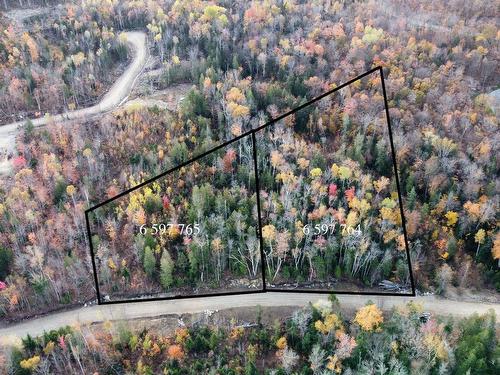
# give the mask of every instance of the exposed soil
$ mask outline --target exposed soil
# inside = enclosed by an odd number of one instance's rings
[[[262,290],[262,283],[260,278],[250,279],[245,278],[230,280],[227,282],[221,281],[222,285],[216,288],[213,288],[208,285],[201,286],[193,289],[192,287],[180,287],[172,288],[170,292],[145,293],[141,294],[123,293],[111,293],[108,298],[106,293],[101,290],[101,297],[105,301],[137,300],[138,301],[154,298],[196,297],[202,297],[208,294],[223,294],[239,292],[257,292]]]

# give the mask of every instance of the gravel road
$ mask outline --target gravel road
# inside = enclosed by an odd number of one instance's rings
[[[44,331],[75,323],[84,324],[125,319],[150,318],[172,314],[198,313],[207,310],[221,310],[231,308],[243,308],[257,305],[266,306],[305,306],[309,301],[314,302],[320,299],[326,299],[326,295],[316,294],[268,293],[263,294],[210,297],[163,301],[142,302],[121,304],[97,305],[56,313],[10,326],[0,329],[0,346],[11,342],[15,342],[27,334],[36,335],[40,334]],[[441,299],[434,296],[410,297],[379,296],[337,295],[343,308],[347,310],[352,310],[364,305],[370,300],[386,311],[395,306],[414,300],[423,304],[426,311],[438,315],[450,315],[462,317],[476,313],[483,314],[492,308],[500,317],[500,304],[464,302]]]

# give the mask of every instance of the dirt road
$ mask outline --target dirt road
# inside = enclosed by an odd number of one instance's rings
[[[326,299],[326,295],[312,294],[268,293],[251,295],[212,297],[165,301],[144,302],[84,307],[75,310],[56,313],[0,329],[0,346],[17,341],[26,334],[37,335],[44,331],[75,323],[84,324],[115,320],[158,317],[163,315],[193,313],[202,312],[206,310],[221,310],[231,308],[241,308],[258,305],[265,306],[305,306],[309,301],[314,302],[320,299]],[[445,315],[451,315],[460,317],[470,315],[476,312],[482,314],[492,309],[500,316],[500,304],[476,303],[451,301],[430,296],[412,298],[388,296],[366,296],[340,295],[338,297],[343,308],[350,310],[363,306],[367,301],[371,300],[384,310],[389,310],[394,306],[401,305],[412,299],[422,303],[426,311],[434,314]]]
[[[59,122],[71,120],[88,119],[92,117],[109,111],[117,107],[127,100],[129,94],[137,78],[144,68],[148,55],[148,50],[146,44],[146,33],[138,31],[125,32],[129,45],[134,55],[132,61],[123,74],[117,80],[99,103],[90,107],[51,116],[42,117],[30,120],[36,128],[45,125],[50,121]],[[0,126],[0,155],[13,151],[15,147],[15,138],[20,128],[25,124],[26,120]],[[0,174],[9,172],[10,164],[5,158],[0,160]]]

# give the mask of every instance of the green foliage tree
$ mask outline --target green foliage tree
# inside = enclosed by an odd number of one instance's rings
[[[491,312],[484,316],[475,315],[462,321],[460,325],[461,334],[455,350],[455,355],[458,360],[454,374],[461,375],[472,374],[472,373],[480,375],[495,374],[500,373],[500,349],[495,328],[496,320],[494,312]]]
[[[53,196],[53,201],[55,205],[59,205],[62,201],[63,200],[66,193],[66,189],[67,183],[63,180],[58,180],[55,185]]]
[[[204,96],[196,89],[191,89],[183,101],[181,108],[182,112],[185,116],[189,118],[194,119],[198,116],[206,116],[208,112],[206,100]]]
[[[408,209],[410,210],[414,210],[417,197],[415,187],[412,187],[408,195]]]
[[[149,246],[146,246],[145,250],[144,251],[144,260],[143,265],[145,273],[151,278],[152,278],[155,272],[156,268],[156,259],[153,253],[153,252]]]
[[[0,280],[5,280],[8,275],[9,275],[11,268],[13,260],[13,254],[11,250],[6,248],[0,247]]]
[[[167,289],[171,287],[173,283],[173,277],[174,263],[168,251],[164,250],[160,260],[160,282],[163,288]]]

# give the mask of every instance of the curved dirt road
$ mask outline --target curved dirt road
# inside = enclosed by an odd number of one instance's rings
[[[103,97],[99,103],[90,107],[51,116],[37,118],[31,120],[35,127],[46,125],[49,121],[58,122],[71,120],[86,119],[109,111],[117,107],[126,100],[137,78],[144,68],[148,55],[148,50],[146,44],[146,33],[139,31],[132,31],[123,33],[127,36],[127,43],[129,44],[134,55],[132,61],[125,71],[117,80]],[[0,125],[0,155],[5,152],[10,152],[14,150],[16,136],[19,131],[19,127],[23,125],[27,120],[4,125]],[[0,173],[8,171],[10,162],[4,160],[0,160]]]
[[[197,313],[207,310],[222,310],[230,308],[241,308],[259,305],[264,306],[305,306],[309,301],[314,302],[320,299],[327,299],[325,294],[268,293],[266,294],[256,294],[198,298],[164,301],[157,301],[107,305],[84,307],[74,310],[56,313],[0,329],[0,346],[15,342],[28,333],[33,336],[38,335],[46,331],[66,325],[77,323],[84,325],[109,320],[115,320],[158,317],[163,315]],[[440,315],[451,315],[461,317],[470,315],[476,312],[480,314],[486,313],[489,309],[493,309],[497,315],[500,315],[500,304],[462,302],[436,298],[435,296],[425,296],[413,298],[407,297],[379,296],[337,295],[343,309],[348,311],[356,309],[364,305],[370,300],[377,304],[382,309],[389,310],[393,307],[414,300],[423,304],[425,311]]]

